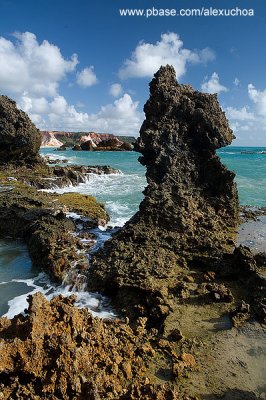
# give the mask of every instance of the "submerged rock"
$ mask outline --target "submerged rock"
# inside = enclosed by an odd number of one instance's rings
[[[0,96],[0,163],[5,163],[10,162],[15,163],[20,162],[18,163],[24,162],[32,164],[38,161],[40,161],[38,152],[41,144],[41,138],[39,130],[36,127],[31,121],[26,113],[18,109],[15,102],[6,96]]]
[[[174,68],[170,66],[161,67],[150,84],[150,97],[144,108],[146,116],[140,131],[140,136],[134,148],[142,154],[139,161],[148,168],[146,174],[148,185],[144,192],[145,197],[140,205],[139,210],[125,226],[108,242],[94,261],[95,266],[92,274],[95,284],[115,293],[128,293],[129,289],[149,292],[148,301],[155,314],[165,307],[165,299],[169,288],[173,287],[177,276],[178,265],[184,265],[188,260],[209,263],[223,253],[233,251],[233,240],[238,222],[239,209],[237,191],[233,180],[235,175],[221,164],[219,157],[215,153],[216,149],[230,144],[234,137],[224,113],[220,107],[216,95],[204,94],[194,90],[191,86],[177,84]]]

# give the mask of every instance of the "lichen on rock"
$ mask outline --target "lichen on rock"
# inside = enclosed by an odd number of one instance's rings
[[[0,163],[26,163],[33,164],[40,161],[39,150],[41,143],[41,136],[39,131],[30,119],[26,113],[18,109],[15,102],[6,96],[1,95],[0,98]]]

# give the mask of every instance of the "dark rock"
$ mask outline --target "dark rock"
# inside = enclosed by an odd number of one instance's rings
[[[64,164],[68,163],[68,160],[66,159],[50,159],[48,156],[45,160],[46,163],[50,165],[59,164]]]
[[[128,151],[132,151],[133,149],[133,145],[129,143],[125,142],[123,142],[123,143],[120,147],[121,150]]]
[[[110,166],[103,165],[103,166],[95,165],[97,166],[72,166],[54,166],[45,171],[41,176],[37,174],[26,174],[24,182],[38,189],[52,189],[71,186],[75,186],[81,183],[87,182],[90,178],[90,174],[95,174],[99,175],[106,174],[118,174],[120,171]],[[54,164],[57,160],[53,160]]]
[[[95,146],[94,146],[92,141],[90,140],[87,141],[80,144],[80,146],[81,150],[92,151],[93,151]]]
[[[75,144],[72,149],[72,150],[77,151],[81,151],[82,150],[80,145],[79,144]]]
[[[41,136],[39,131],[31,121],[26,113],[18,109],[15,102],[6,96],[0,96],[0,163],[19,163],[23,162],[33,164],[40,161],[39,155],[38,154],[41,143]]]
[[[113,138],[107,140],[103,140],[99,143],[97,147],[101,147],[100,148],[104,147],[108,148],[109,147],[120,147],[122,143],[117,137],[113,137]]]
[[[55,150],[60,151],[66,151],[67,150],[67,146],[64,144]]]
[[[250,319],[250,305],[246,303],[243,301],[241,301],[240,304],[238,304],[235,310],[231,313],[231,317],[232,321],[234,327],[238,328],[242,326],[246,321]]]
[[[230,290],[223,284],[210,283],[205,286],[205,288],[210,298],[210,299],[216,302],[224,302],[228,303],[233,302],[234,298]]]
[[[161,304],[165,304],[165,288],[175,286],[177,266],[185,260],[205,260],[210,263],[211,257],[221,257],[221,253],[233,251],[233,240],[238,222],[239,207],[236,186],[233,180],[235,175],[222,165],[219,158],[215,153],[216,149],[230,144],[234,137],[224,113],[220,107],[216,95],[204,94],[193,90],[191,86],[177,84],[174,67],[166,66],[159,69],[150,85],[150,97],[144,108],[146,118],[142,125],[135,149],[141,153],[140,162],[148,168],[146,174],[148,185],[144,192],[145,197],[140,205],[139,210],[124,227],[107,242],[101,252],[95,258],[91,279],[96,285],[116,293],[124,288],[144,291],[148,297],[156,302],[161,298]],[[145,296],[139,296],[145,301]],[[154,291],[160,294],[153,295]]]

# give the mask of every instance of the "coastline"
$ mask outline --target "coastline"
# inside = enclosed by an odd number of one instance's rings
[[[40,292],[29,297],[27,310],[10,320],[4,317],[0,319],[0,387],[2,398],[7,399],[14,393],[20,398],[41,399],[43,395],[57,399],[101,398],[120,399],[170,399],[194,400],[200,398],[218,399],[222,396],[252,398],[262,394],[264,367],[263,363],[265,332],[263,327],[266,317],[264,298],[266,287],[262,272],[265,267],[265,253],[253,254],[249,248],[235,245],[242,211],[244,219],[255,218],[254,211],[240,209],[233,173],[225,167],[215,153],[215,149],[232,142],[233,134],[215,96],[196,92],[189,86],[177,84],[173,67],[167,66],[158,71],[151,85],[151,96],[145,107],[147,121],[142,127],[136,148],[141,155],[139,160],[146,168],[147,186],[138,211],[122,228],[111,230],[108,226],[109,217],[103,206],[92,196],[75,193],[51,194],[38,189],[56,189],[90,182],[94,175],[120,176],[113,167],[47,166],[36,151],[38,139],[35,127],[31,125],[32,135],[36,142],[28,144],[35,158],[29,159],[26,147],[18,164],[13,161],[17,154],[10,152],[10,158],[1,169],[0,212],[1,234],[22,238],[27,244],[33,262],[47,270],[55,280],[71,287],[74,295],[59,295],[49,301]],[[75,306],[75,291],[84,290],[110,296],[113,318],[105,319],[94,318],[86,308],[80,309]],[[95,231],[99,225],[108,234],[97,243]],[[178,135],[174,128],[179,117],[183,123]],[[200,113],[194,105],[199,103],[203,106]],[[246,378],[251,374],[254,378],[251,382]],[[30,125],[27,115],[21,115]],[[199,130],[194,130],[194,120]]]

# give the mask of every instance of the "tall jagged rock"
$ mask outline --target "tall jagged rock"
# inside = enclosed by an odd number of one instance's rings
[[[233,239],[238,222],[238,199],[236,187],[233,181],[235,175],[226,168],[215,153],[216,149],[230,144],[234,137],[224,113],[220,107],[216,95],[206,94],[196,91],[189,85],[181,85],[177,83],[174,68],[170,66],[161,67],[150,84],[150,97],[144,108],[146,116],[140,131],[140,135],[135,148],[142,154],[139,161],[148,168],[146,174],[148,185],[144,192],[145,197],[140,205],[139,210],[123,228],[106,243],[103,249],[95,258],[91,276],[92,281],[114,292],[134,288],[152,293],[151,297],[174,285],[178,274],[178,265],[184,265],[188,262],[209,262],[232,250]]]
[[[0,163],[5,163],[10,162],[14,163],[19,162],[19,163],[24,162],[32,164],[39,160],[38,152],[41,144],[41,139],[40,132],[32,122],[26,113],[18,109],[15,102],[6,96],[1,95],[0,98]]]

